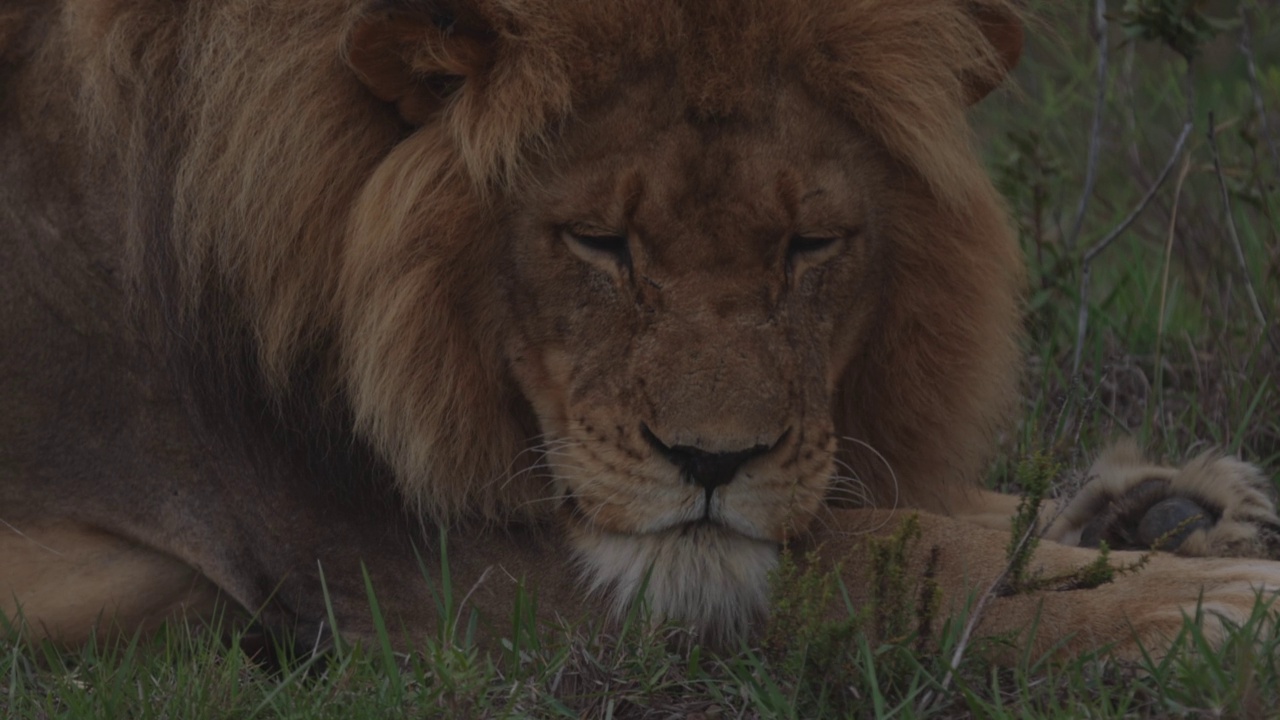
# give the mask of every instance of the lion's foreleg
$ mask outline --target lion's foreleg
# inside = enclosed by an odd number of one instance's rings
[[[1122,653],[1135,653],[1138,642],[1158,655],[1181,628],[1184,616],[1195,616],[1198,607],[1205,613],[1202,622],[1211,641],[1222,638],[1225,622],[1241,623],[1249,618],[1259,594],[1280,592],[1280,563],[1259,560],[1189,559],[1159,553],[1111,552],[1106,562],[1115,572],[1101,578],[1080,572],[1099,563],[1099,550],[1040,542],[1017,583],[1010,581],[1008,551],[1011,535],[952,518],[897,511],[836,510],[833,521],[814,537],[822,566],[837,569],[855,607],[882,601],[884,563],[876,564],[874,545],[913,522],[918,529],[906,547],[905,562],[894,571],[902,574],[908,597],[887,599],[901,603],[919,603],[918,593],[934,586],[941,597],[936,617],[916,619],[935,636],[949,617],[966,622],[977,607],[976,633],[981,636],[1020,635],[1019,643],[1031,642],[1034,652],[1072,652],[1115,644]]]
[[[992,530],[1007,531],[1013,527],[1013,522],[1025,501],[1023,496],[1003,493],[982,489],[973,489],[961,497],[948,515]],[[1045,498],[1040,503],[1037,513],[1037,529],[1043,529],[1053,523],[1060,513],[1060,505],[1055,499]]]

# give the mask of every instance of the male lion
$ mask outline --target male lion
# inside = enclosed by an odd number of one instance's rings
[[[533,588],[547,612],[571,617],[645,598],[655,616],[685,624],[710,643],[744,638],[766,613],[768,577],[784,548],[818,548],[858,600],[868,595],[865,539],[919,513],[918,551],[953,609],[1000,574],[1014,501],[976,484],[1015,402],[1022,264],[1007,218],[973,151],[965,110],[998,84],[1022,49],[1016,10],[1004,0],[203,0],[3,0],[0,16],[0,610],[22,614],[30,634],[75,644],[109,623],[130,630],[225,596],[271,627],[323,629],[324,578],[339,632],[356,639],[372,632],[361,565],[397,627],[428,634],[437,620],[426,579],[441,575],[440,528],[446,528],[452,582],[486,618],[505,618],[518,580]],[[1080,536],[1125,538],[1158,500],[1185,495],[1209,516],[1173,524],[1186,554],[1263,555],[1275,512],[1259,472],[1240,461],[1204,459],[1181,471],[1154,467],[1124,448],[1099,461],[1094,486],[1060,516],[1033,562],[1052,575],[1093,561]],[[982,631],[1022,630],[1038,615],[1044,645],[1070,635],[1076,648],[1127,637],[1158,641],[1201,601],[1215,624],[1245,617],[1259,589],[1280,589],[1280,563],[1157,556],[1141,571],[1094,589],[1001,596]]]

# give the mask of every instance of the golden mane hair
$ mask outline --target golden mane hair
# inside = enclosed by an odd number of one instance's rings
[[[501,208],[530,160],[555,151],[557,129],[580,109],[626,91],[628,79],[655,73],[671,77],[697,115],[709,118],[749,117],[771,93],[770,78],[786,74],[883,145],[901,170],[883,212],[891,242],[890,294],[867,346],[844,376],[836,420],[840,434],[863,441],[884,457],[849,449],[846,458],[880,500],[937,508],[975,479],[1014,398],[1021,263],[998,199],[973,151],[965,108],[1005,75],[1006,56],[990,41],[993,18],[1017,15],[1010,2],[842,0],[458,0],[329,0],[279,4],[260,14],[249,0],[182,3],[134,0],[66,11],[58,22],[67,76],[83,96],[84,124],[125,173],[131,277],[139,302],[156,328],[200,348],[206,365],[247,364],[276,395],[300,395],[318,409],[331,408],[387,461],[407,499],[429,520],[471,515],[500,519],[547,493],[543,483],[516,471],[537,430],[505,366],[497,274],[504,261]],[[381,39],[422,84],[388,81],[362,65],[366,27],[401,27]]]

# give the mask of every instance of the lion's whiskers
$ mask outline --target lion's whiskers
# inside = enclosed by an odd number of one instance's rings
[[[876,509],[876,502],[874,496],[870,491],[868,487],[856,478],[838,474],[832,476],[832,485],[827,489],[826,497],[832,500],[848,502],[860,509]]]
[[[548,456],[579,442],[570,438],[557,438],[548,441],[532,444],[523,449],[512,458],[503,472],[490,480],[488,484],[502,483],[501,489],[505,490],[515,480],[529,476],[534,471],[540,469],[554,469],[552,465],[543,461]],[[513,472],[513,469],[526,454],[535,454],[539,456],[536,460],[526,467]],[[531,440],[548,437],[549,433],[542,433],[531,438]]]
[[[878,531],[891,521],[893,512],[897,510],[900,500],[900,490],[899,481],[895,470],[892,465],[880,451],[867,442],[858,438],[846,436],[837,436],[837,440],[854,444],[868,450],[878,458],[888,471],[888,476],[893,492],[893,500],[883,521],[875,527],[865,530],[859,531],[860,534],[872,534]],[[869,509],[876,509],[876,494],[870,485],[856,476],[858,472],[845,461],[835,458],[836,463],[843,469],[847,470],[853,477],[849,478],[861,491],[866,502],[863,506]],[[840,490],[850,493],[854,492],[854,485],[840,487]],[[857,497],[851,493],[850,497]]]

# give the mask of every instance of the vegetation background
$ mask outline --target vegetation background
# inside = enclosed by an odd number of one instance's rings
[[[1029,44],[1013,84],[972,113],[994,177],[1009,200],[1032,271],[1027,306],[1026,416],[992,470],[991,484],[1016,492],[1029,480],[1053,478],[1059,492],[1070,492],[1073,474],[1109,438],[1131,432],[1155,454],[1177,463],[1209,448],[1224,448],[1280,474],[1280,31],[1280,5],[1272,0],[1030,0]],[[170,718],[581,717],[615,718],[1006,717],[1276,717],[1280,712],[1280,636],[1255,617],[1221,649],[1210,649],[1190,623],[1170,657],[1129,665],[1098,655],[1058,664],[1022,653],[1013,668],[988,663],[992,649],[1009,650],[1012,639],[963,643],[957,621],[948,625],[939,647],[921,647],[910,638],[873,642],[851,624],[825,624],[811,611],[813,597],[839,590],[822,578],[783,573],[776,588],[781,610],[763,645],[728,657],[670,649],[671,630],[651,630],[636,621],[609,638],[585,628],[535,628],[529,597],[516,597],[507,652],[491,659],[470,646],[468,620],[446,586],[437,602],[454,629],[412,656],[395,655],[388,644],[294,657],[282,665],[249,659],[261,639],[247,632],[217,633],[171,625],[159,637],[92,647],[70,654],[13,640],[0,644],[0,717]]]

